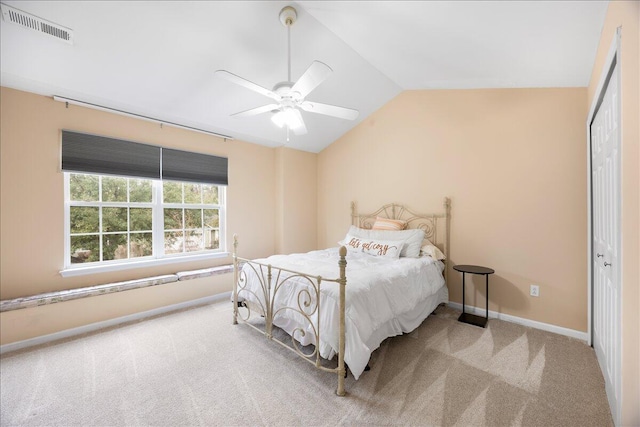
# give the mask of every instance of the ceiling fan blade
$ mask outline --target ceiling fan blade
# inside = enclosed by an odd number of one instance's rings
[[[329,66],[319,61],[314,61],[294,85],[291,90],[299,93],[301,98],[305,97],[325,80],[333,71]]]
[[[279,109],[279,104],[269,104],[263,106],[251,109],[236,113],[235,113],[230,116],[239,117],[247,117],[252,116],[271,111]]]
[[[300,104],[300,106],[304,111],[321,114],[343,119],[350,120],[354,120],[359,116],[359,111],[352,109],[331,105],[315,102],[306,101]]]
[[[214,73],[218,76],[238,85],[239,85],[273,99],[280,101],[281,97],[277,94],[270,90],[260,86],[252,82],[227,71],[223,70],[218,70]]]

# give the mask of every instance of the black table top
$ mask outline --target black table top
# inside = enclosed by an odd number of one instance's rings
[[[481,266],[471,265],[456,265],[452,268],[457,271],[466,273],[479,274],[487,275],[488,274],[492,274],[495,272],[493,269]]]

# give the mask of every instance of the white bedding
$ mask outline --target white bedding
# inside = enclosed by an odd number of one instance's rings
[[[444,264],[429,257],[391,259],[351,251],[347,255],[345,328],[346,334],[345,361],[356,380],[364,370],[372,353],[385,338],[415,329],[438,304],[446,301],[447,294],[442,273]],[[338,277],[338,247],[303,254],[277,255],[254,261],[333,280]],[[333,358],[338,348],[339,312],[339,284],[331,282],[322,282],[321,288],[320,321],[320,355],[327,359]],[[302,315],[291,310],[283,310],[274,319],[274,324],[292,334],[296,328],[304,327],[306,334],[303,338],[299,332],[293,335],[304,345],[315,343],[313,329]],[[309,288],[309,281],[295,277],[287,282],[277,291],[274,302],[274,311],[285,305],[297,307],[299,291]],[[243,268],[247,281],[247,289],[253,290],[258,296],[246,291],[239,291],[238,298],[264,304],[260,282],[247,263]],[[317,311],[312,317],[312,321],[317,324]]]

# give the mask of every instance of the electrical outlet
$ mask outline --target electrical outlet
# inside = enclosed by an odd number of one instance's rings
[[[537,297],[539,297],[539,286],[537,285],[532,285],[534,284],[530,285],[530,296]]]

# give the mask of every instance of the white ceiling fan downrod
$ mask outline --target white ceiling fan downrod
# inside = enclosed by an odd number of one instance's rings
[[[287,29],[287,37],[288,49],[287,53],[288,67],[288,81],[291,82],[291,34],[290,36],[291,26],[296,22],[297,16],[297,11],[291,6],[286,6],[281,10],[279,14],[279,18],[281,22]]]
[[[291,6],[286,6],[281,10],[279,14],[279,18],[281,22],[287,29],[287,79],[288,85],[291,85],[291,27],[295,22],[297,18],[297,12],[295,8]],[[289,142],[290,140],[290,127],[287,123],[285,126],[286,130],[286,141]]]

